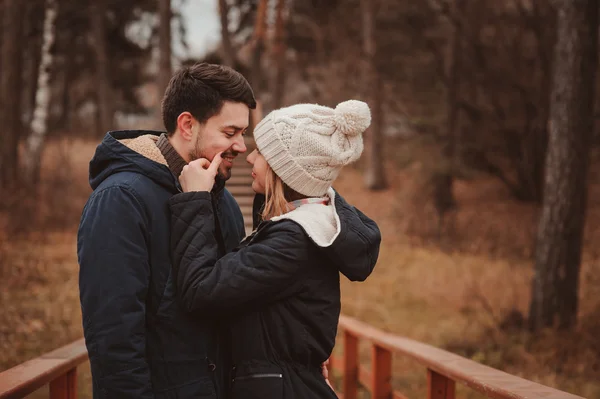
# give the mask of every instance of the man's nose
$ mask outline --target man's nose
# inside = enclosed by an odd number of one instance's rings
[[[243,136],[239,136],[234,143],[232,147],[233,150],[239,153],[245,153],[247,150],[247,148],[244,141],[244,137]]]

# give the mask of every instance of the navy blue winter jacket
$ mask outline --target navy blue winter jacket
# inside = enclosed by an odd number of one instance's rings
[[[220,257],[212,221],[214,215],[209,192],[178,193],[169,202],[172,213],[172,254],[179,299],[188,312],[211,311],[229,315],[231,358],[230,399],[335,399],[336,395],[322,376],[321,365],[330,355],[334,346],[340,311],[340,272],[351,280],[364,280],[371,274],[378,258],[381,236],[377,224],[330,189],[331,205],[308,204],[279,217],[260,223],[254,233],[245,239],[237,249]]]
[[[118,399],[123,398],[216,398],[223,385],[212,370],[219,370],[219,340],[223,335],[216,319],[184,311],[177,300],[170,258],[170,222],[169,199],[180,191],[176,177],[171,173],[155,142],[161,132],[139,131],[115,131],[107,134],[90,163],[90,181],[93,191],[83,211],[78,236],[78,255],[80,267],[80,295],[85,339],[91,362],[94,398]],[[210,219],[211,223],[218,224],[222,237],[219,252],[227,252],[236,247],[244,236],[243,219],[239,207],[229,192],[222,189],[211,197],[218,221]]]

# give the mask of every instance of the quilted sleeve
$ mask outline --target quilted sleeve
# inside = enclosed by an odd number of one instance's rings
[[[274,301],[291,294],[300,287],[301,281],[298,277],[299,265],[306,261],[307,251],[307,240],[303,239],[301,229],[292,222],[280,222],[272,232],[265,234],[263,238],[218,259],[218,247],[214,232],[214,217],[209,192],[179,193],[170,199],[171,219],[171,245],[173,269],[180,301],[187,311],[208,310],[234,310],[248,306],[255,306]]]

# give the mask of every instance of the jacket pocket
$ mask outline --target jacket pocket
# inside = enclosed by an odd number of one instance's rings
[[[237,376],[232,380],[232,399],[279,399],[283,398],[283,374],[280,372],[266,372],[262,373],[256,373]]]

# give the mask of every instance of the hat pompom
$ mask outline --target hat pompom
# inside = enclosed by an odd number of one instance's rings
[[[356,100],[349,100],[341,103],[336,106],[334,114],[335,124],[338,130],[339,130],[344,134],[350,136],[355,136],[364,132],[369,126],[371,122],[371,113],[368,105],[364,102]]]

